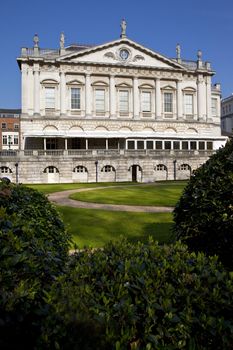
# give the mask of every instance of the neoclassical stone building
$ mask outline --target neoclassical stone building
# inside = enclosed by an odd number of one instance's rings
[[[126,35],[126,24],[124,19],[121,24],[121,34],[119,39],[98,46],[76,45],[65,46],[64,34],[60,34],[60,49],[42,49],[39,45],[39,37],[34,35],[34,48],[22,48],[18,62],[22,75],[21,151],[16,153],[14,160],[6,155],[1,157],[2,165],[11,168],[11,176],[14,181],[14,162],[17,162],[17,179],[21,182],[53,182],[136,181],[145,182],[166,179],[181,179],[189,177],[191,172],[207,160],[210,155],[225,142],[225,138],[221,137],[220,120],[220,85],[211,86],[211,79],[214,74],[209,62],[203,62],[201,50],[197,52],[197,61],[187,61],[181,57],[179,44],[176,49],[176,58],[168,58],[129,39]]]

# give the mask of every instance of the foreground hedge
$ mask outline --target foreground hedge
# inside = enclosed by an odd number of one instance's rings
[[[216,257],[208,258],[201,254],[189,253],[186,247],[177,242],[174,246],[160,246],[152,241],[147,244],[140,243],[134,244],[124,241],[114,245],[110,244],[103,249],[94,252],[86,251],[80,252],[71,258],[69,272],[58,280],[47,297],[47,301],[50,306],[49,316],[43,326],[43,335],[40,345],[42,349],[139,349],[232,349],[233,339],[233,284],[228,274],[218,263]]]
[[[233,139],[227,143],[225,147],[218,150],[204,165],[197,169],[191,178],[174,210],[174,232],[177,240],[180,240],[189,246],[191,251],[202,251],[209,255],[218,255],[220,260],[229,270],[233,270],[233,155]]]
[[[35,344],[36,339],[40,333],[41,321],[47,311],[44,299],[44,293],[49,290],[56,277],[61,274],[68,259],[68,252],[70,237],[65,230],[63,224],[54,207],[50,204],[45,196],[34,190],[21,186],[17,186],[2,182],[0,185],[0,349],[33,349]]]

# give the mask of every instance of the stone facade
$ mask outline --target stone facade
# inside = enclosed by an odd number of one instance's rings
[[[41,183],[52,182],[138,181],[143,182],[171,179],[181,179],[189,177],[192,171],[205,162],[212,153],[225,143],[225,138],[221,136],[220,121],[220,85],[211,86],[211,79],[214,74],[209,63],[202,60],[202,53],[198,50],[197,61],[186,61],[181,58],[180,47],[177,45],[177,58],[171,59],[144,47],[126,37],[126,26],[124,22],[120,39],[98,46],[88,46],[78,45],[64,46],[64,33],[61,37],[59,50],[45,50],[40,48],[38,35],[34,37],[34,45],[33,49],[23,48],[18,61],[22,76],[21,150],[12,154],[5,154],[1,159],[1,163],[12,170],[11,176],[13,181]],[[13,164],[17,164],[17,179]]]
[[[221,123],[222,133],[225,135],[232,136],[233,134],[233,95],[232,95],[222,99],[221,104]]]

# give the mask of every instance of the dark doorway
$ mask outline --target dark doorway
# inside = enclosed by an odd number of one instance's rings
[[[137,167],[139,166],[135,165],[132,165],[132,180],[133,182],[137,182]]]

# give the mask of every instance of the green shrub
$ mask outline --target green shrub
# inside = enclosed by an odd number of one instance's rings
[[[232,271],[233,269],[233,159],[229,159],[233,151],[233,141],[229,141],[224,148],[219,149],[204,165],[197,169],[191,178],[174,210],[174,231],[177,239],[182,241],[189,246],[190,249],[196,251],[202,251],[209,255],[218,255],[223,264]]]
[[[60,277],[47,296],[47,301],[50,306],[49,315],[43,327],[43,335],[40,346],[43,349],[115,349],[167,349],[232,349],[233,339],[233,306],[232,299],[233,285],[227,271],[218,264],[216,257],[207,257],[201,253],[189,253],[187,248],[179,243],[169,246],[160,246],[154,242],[133,244],[123,241],[116,244],[109,244],[103,250],[79,252],[71,258],[69,270],[66,274]]]
[[[3,182],[0,185],[0,349],[14,349],[18,348],[29,349],[33,349],[35,340],[40,331],[40,322],[46,312],[46,304],[44,300],[44,293],[48,291],[55,278],[63,272],[65,264],[68,258],[68,251],[70,239],[58,214],[45,196],[34,190],[21,186],[17,186]]]

